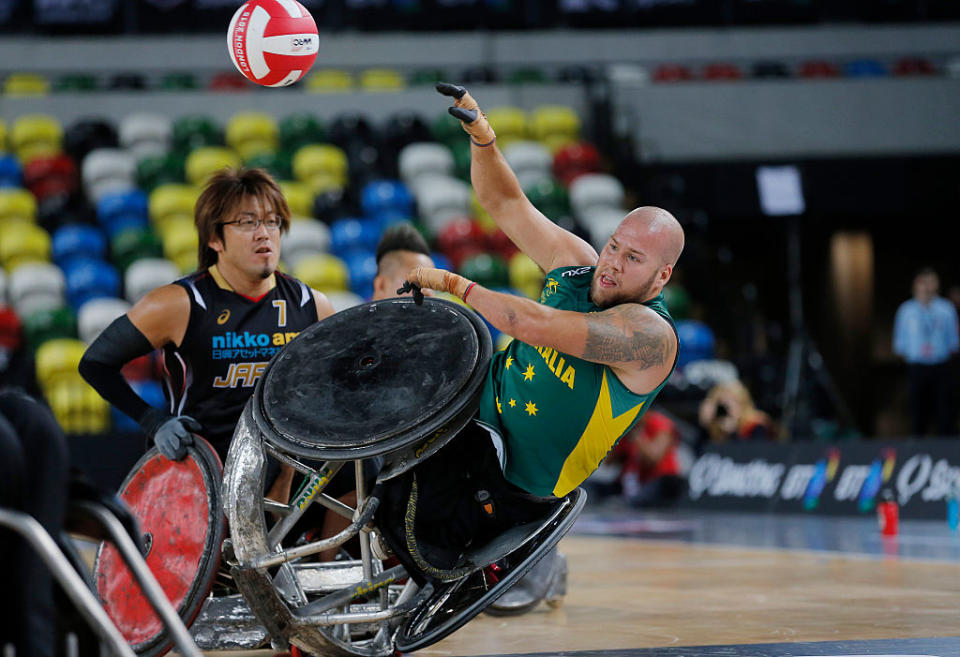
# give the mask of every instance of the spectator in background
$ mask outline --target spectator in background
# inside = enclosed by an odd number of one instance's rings
[[[907,362],[908,400],[912,431],[916,436],[924,435],[931,422],[936,435],[952,435],[955,431],[956,410],[952,402],[956,383],[952,357],[960,348],[957,311],[952,303],[938,294],[939,278],[932,268],[924,268],[916,274],[913,283],[913,297],[902,303],[896,312],[893,335],[893,350]]]
[[[714,385],[700,404],[698,417],[701,428],[704,433],[701,442],[723,443],[733,441],[762,440],[774,438],[776,434],[773,422],[767,414],[756,408],[749,391],[740,381],[734,380]]]
[[[621,455],[623,462],[620,478],[623,496],[632,506],[643,507],[667,506],[677,501],[684,491],[686,482],[681,473],[676,447],[679,437],[676,425],[664,414],[651,410],[620,440],[614,450],[614,455]]]

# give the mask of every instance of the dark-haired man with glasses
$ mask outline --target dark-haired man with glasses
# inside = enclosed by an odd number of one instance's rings
[[[290,211],[278,185],[263,169],[224,170],[211,177],[195,205],[195,222],[198,232],[198,271],[172,283],[153,290],[104,330],[86,351],[79,372],[109,402],[137,421],[164,456],[173,460],[183,459],[194,432],[205,437],[224,459],[239,415],[271,357],[306,327],[334,312],[326,296],[278,270],[281,234],[289,228]],[[131,389],[120,372],[125,363],[161,347],[163,353],[167,409],[152,409]]]

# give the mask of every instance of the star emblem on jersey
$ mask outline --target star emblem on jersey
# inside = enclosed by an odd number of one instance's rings
[[[509,370],[514,360],[512,356],[508,356],[505,361],[505,365],[504,366],[506,370]]]
[[[509,402],[509,406],[512,408],[516,407],[516,400],[514,399],[510,399]]]
[[[535,404],[531,401],[526,403],[525,409],[529,416],[535,416],[538,410]]]
[[[532,364],[529,364],[523,374],[524,380],[526,381],[530,381],[534,378],[535,372]]]
[[[496,401],[497,411],[502,414],[502,407],[501,403],[498,398],[494,401]]]

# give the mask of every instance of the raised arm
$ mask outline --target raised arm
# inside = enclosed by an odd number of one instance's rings
[[[545,216],[527,199],[514,174],[496,144],[495,133],[477,104],[464,87],[441,82],[436,86],[439,92],[454,98],[454,105],[449,112],[461,121],[471,140],[471,180],[479,202],[508,237],[545,272],[559,266],[595,265],[597,261],[597,253],[588,243],[557,225]]]

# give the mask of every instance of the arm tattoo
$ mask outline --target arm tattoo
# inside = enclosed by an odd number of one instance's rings
[[[667,359],[670,349],[666,324],[655,313],[640,305],[631,303],[620,305],[601,313],[587,314],[587,333],[583,359],[607,364],[635,362],[644,368],[662,365]]]

